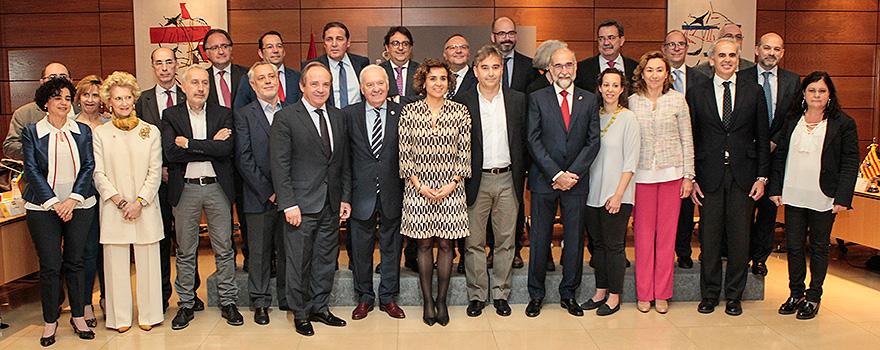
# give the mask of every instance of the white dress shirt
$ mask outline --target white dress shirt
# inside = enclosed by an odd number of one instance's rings
[[[162,87],[157,84],[155,87],[156,100],[159,114],[160,121],[162,118],[162,114],[167,107],[167,98],[166,89]],[[173,105],[177,103],[177,95],[178,91],[177,86],[173,86],[170,90],[171,97]]]
[[[457,94],[462,84],[462,82],[468,71],[470,67],[466,64],[465,67],[458,71],[452,73],[457,76],[456,77],[455,88],[453,94],[453,96]]]
[[[333,95],[335,106],[340,107],[340,85],[339,62],[342,62],[346,73],[346,80],[348,95],[348,103],[349,105],[361,102],[358,76],[354,69],[349,56],[347,52],[341,61],[334,60],[328,56],[329,69],[333,79]]]
[[[186,106],[192,131],[192,140],[207,140],[208,138],[207,132],[206,105],[198,112],[193,111],[188,103]],[[216,173],[214,169],[211,161],[202,161],[200,162],[188,162],[185,171],[184,177],[188,179],[197,179],[203,177],[216,177]]]
[[[480,112],[481,127],[483,146],[483,160],[482,169],[503,168],[511,164],[507,130],[505,101],[500,86],[494,98],[488,100],[484,94],[479,84],[477,88]]]
[[[771,85],[772,97],[772,113],[775,113],[778,99],[778,66],[774,66],[769,72],[771,72],[769,79]],[[763,92],[763,85],[765,84],[764,77],[763,73],[767,71],[759,63],[757,66],[758,81],[762,88],[762,94]]]
[[[612,62],[615,62],[614,68],[618,69],[619,71],[624,72],[625,69],[623,60],[622,55],[618,54],[617,58]],[[599,55],[599,71],[600,73],[606,69],[611,68],[608,64],[609,61],[605,59],[602,55]]]
[[[735,72],[728,80],[723,80],[723,79],[716,74],[713,78],[713,83],[714,87],[719,119],[723,120],[723,104],[724,88],[723,83],[726,81],[732,82],[729,85],[731,96],[731,110],[735,109],[736,83],[737,76]]]
[[[275,103],[271,104],[262,100],[258,98],[259,103],[264,114],[270,126],[271,126],[274,120],[274,116],[281,108],[280,100],[276,99]]]
[[[215,89],[218,97],[218,101],[221,106],[232,106],[232,101],[225,101],[224,98],[221,87],[220,79],[221,79],[220,71],[225,72],[222,78],[226,83],[230,91],[230,98],[234,92],[232,89],[233,85],[232,86],[231,68],[232,64],[228,64],[227,67],[221,70],[214,66],[214,73]]]

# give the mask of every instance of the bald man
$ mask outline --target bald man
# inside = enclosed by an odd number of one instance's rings
[[[22,160],[22,147],[20,137],[22,130],[29,125],[34,124],[46,116],[46,112],[41,110],[37,106],[35,102],[30,102],[15,110],[11,119],[7,136],[3,144],[3,151],[6,157]],[[58,62],[54,62],[48,64],[41,72],[39,81],[41,85],[46,81],[56,78],[65,78],[70,80],[70,73],[66,66]],[[77,113],[71,108],[70,117]]]
[[[719,32],[719,38],[729,38],[735,40],[739,49],[742,49],[743,39],[743,33],[739,24],[729,23],[724,25]],[[703,74],[707,77],[714,77],[714,67],[710,65],[708,61],[707,61],[695,66],[693,69]],[[743,70],[755,66],[755,62],[749,60],[744,58],[740,57],[737,71]]]

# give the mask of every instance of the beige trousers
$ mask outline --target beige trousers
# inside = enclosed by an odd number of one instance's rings
[[[130,253],[130,246],[134,247],[136,274],[138,317],[138,325],[154,325],[162,322],[164,318],[162,306],[161,275],[159,247],[159,242],[149,244],[104,244],[104,253],[105,284],[106,306],[106,327],[116,329],[123,327],[131,327],[133,316],[133,304]]]
[[[495,236],[494,263],[491,280],[492,299],[508,299],[511,286],[512,263],[514,255],[515,229],[518,207],[511,171],[499,174],[481,173],[474,176],[482,176],[479,190],[476,200],[473,205],[468,207],[468,213],[470,234],[466,239],[465,267],[469,301],[480,301],[487,302],[490,280],[487,269],[486,252],[486,230],[490,214],[493,231]]]

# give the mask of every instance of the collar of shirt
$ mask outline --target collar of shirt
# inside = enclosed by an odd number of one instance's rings
[[[732,86],[731,87],[735,86],[737,81],[737,76],[735,72],[729,79],[725,80],[716,74],[715,76],[714,74],[713,81],[714,85],[723,89],[723,83],[726,81],[730,81]]]
[[[390,63],[393,71],[396,68],[403,68],[403,70],[405,70],[407,69],[410,62],[410,60],[408,60],[402,65],[397,65],[391,60],[389,60]]]
[[[326,103],[320,106],[321,107],[316,107],[312,106],[304,97],[301,100],[307,110],[308,113],[313,114],[314,114],[316,109],[322,109],[326,114]]]
[[[561,102],[561,91],[563,91],[563,89],[557,84],[555,82],[551,84],[554,87],[555,93],[560,100],[560,104]],[[573,97],[574,93],[574,84],[572,83],[568,88],[564,89],[564,90],[569,92],[568,97],[569,101],[571,101],[571,97]]]
[[[365,115],[367,137],[369,141],[372,136],[372,130],[376,115],[375,110],[379,110],[379,115],[382,127],[381,130],[382,134],[382,138],[384,139],[387,111],[387,102],[383,102],[381,106],[377,107],[373,107],[368,103],[364,103],[366,112]]]
[[[764,72],[769,71],[773,74],[770,75],[774,76],[778,76],[778,66],[774,66],[773,68],[769,70],[765,70],[760,64],[757,64],[758,76],[760,77],[762,76]]]
[[[38,122],[36,127],[38,136],[41,138],[50,133],[66,132],[80,134],[80,130],[75,120],[67,118],[65,124],[61,128],[57,128],[48,121],[48,116],[42,119]]]
[[[503,102],[503,92],[500,86],[495,96],[491,100],[485,97],[485,96],[482,91],[482,88],[479,84],[477,87],[478,95],[482,101],[488,102],[494,104],[500,101]]]
[[[617,58],[616,58],[612,61],[615,62],[615,68],[621,67],[625,66],[621,55],[618,52]],[[599,65],[600,71],[603,70],[602,67],[607,66],[609,61],[605,59],[602,55],[599,55]]]
[[[456,75],[460,78],[463,79],[467,73],[470,66],[466,65],[462,69],[456,72],[454,72],[452,73]],[[456,81],[456,87],[457,89],[460,84],[460,81]]]
[[[281,105],[280,100],[276,99],[274,105],[270,103],[258,98],[257,100],[258,100],[262,110],[266,113],[270,113],[274,114],[275,113],[281,109]]]
[[[382,117],[384,121],[384,115],[383,110],[387,110],[387,99],[382,105],[378,107],[374,107],[372,106],[368,103],[364,103],[366,112],[368,116],[372,117],[375,113],[373,110],[379,110],[379,113]]]
[[[339,62],[344,62],[345,66],[353,67],[353,66],[350,60],[348,53],[346,52],[343,57],[342,61],[337,61],[327,56],[329,63],[331,67],[329,68],[337,68],[338,70]]]
[[[230,63],[224,69],[220,69],[215,66],[213,67],[214,71],[214,75],[219,77],[219,72],[222,71],[227,73],[223,75],[225,76],[223,77],[230,77],[230,81],[231,79],[231,68],[232,64]]]
[[[673,76],[675,76],[675,72],[677,71],[680,72],[680,73],[682,77],[686,77],[686,73],[687,73],[685,64],[684,66],[683,64],[681,67],[672,69]]]
[[[205,117],[207,103],[204,104],[201,109],[197,112],[193,110],[191,106],[187,102],[186,106],[190,117]]]

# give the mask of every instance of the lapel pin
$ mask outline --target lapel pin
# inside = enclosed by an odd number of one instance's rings
[[[579,96],[578,99],[578,100],[582,100],[583,98],[583,96]]]
[[[395,111],[391,110],[393,111],[390,111],[390,114],[393,115],[395,114]]]

